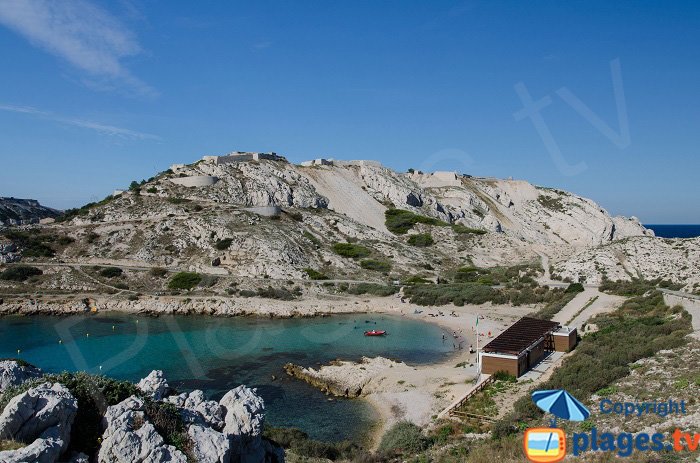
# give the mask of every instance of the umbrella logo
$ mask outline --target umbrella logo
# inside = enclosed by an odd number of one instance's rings
[[[550,428],[532,428],[527,430],[524,437],[524,452],[529,461],[536,463],[554,463],[562,461],[566,455],[566,436],[561,429],[556,428],[556,418],[573,421],[583,421],[590,416],[590,411],[578,400],[564,390],[547,390],[543,391],[537,391],[532,394],[533,401],[540,409],[555,416]]]
[[[542,410],[553,415],[558,418],[570,421],[583,421],[590,416],[590,411],[579,401],[565,390],[546,390],[544,391],[537,391],[532,394],[532,400]]]

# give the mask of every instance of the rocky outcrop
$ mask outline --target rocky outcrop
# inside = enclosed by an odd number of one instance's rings
[[[232,460],[231,455],[232,451],[231,444],[231,439],[226,435],[211,428],[193,424],[188,427],[188,435],[193,443],[192,452],[197,461],[201,463],[227,463]]]
[[[140,380],[137,386],[145,395],[155,400],[161,400],[167,396],[171,389],[165,378],[162,370],[153,370],[148,376]]]
[[[234,455],[238,454],[242,463],[264,462],[277,463],[284,463],[284,453],[282,449],[274,446],[268,441],[262,438],[262,434],[264,423],[264,401],[256,394],[255,390],[244,386],[240,386],[228,392],[219,402],[225,411],[223,432],[230,437]],[[232,459],[236,462],[236,456]]]
[[[4,360],[0,362],[0,392],[9,387],[19,385],[28,380],[40,377],[42,374],[41,370],[31,365],[22,365],[18,362],[13,360]]]
[[[191,424],[209,426],[217,430],[222,430],[224,425],[225,410],[218,402],[211,400],[205,400],[204,393],[200,390],[196,390],[191,392],[168,397],[164,400],[179,408],[185,422]]]
[[[71,428],[78,409],[78,402],[65,387],[57,383],[53,384],[45,383],[16,396],[10,400],[0,416],[0,438],[30,444],[20,450],[0,452],[0,461],[14,462],[27,461],[53,463],[67,449],[70,438]]]
[[[405,364],[380,357],[372,358],[363,357],[361,362],[335,361],[318,369],[306,368],[289,363],[284,366],[285,371],[291,376],[304,381],[319,389],[325,393],[340,397],[356,398],[361,396],[369,383],[374,377],[390,368],[405,368]]]
[[[684,285],[687,292],[697,291],[700,286],[700,238],[686,239],[663,239],[648,237],[632,237],[604,245],[585,249],[557,261],[553,265],[554,274],[559,278],[574,281],[584,281],[590,284],[600,284],[604,278],[612,281],[623,280],[628,281],[635,277],[650,280],[661,279]]]
[[[60,211],[43,206],[38,201],[30,199],[21,199],[9,197],[0,197],[0,226],[7,226],[37,223],[42,219],[49,218],[55,218],[60,215]]]
[[[98,463],[163,463],[168,462],[187,463],[187,456],[172,446],[166,444],[163,438],[156,430],[153,424],[147,421],[145,414],[145,405],[143,399],[132,396],[117,404],[108,408],[103,419],[105,429],[102,439],[102,444],[99,451],[98,458]]]

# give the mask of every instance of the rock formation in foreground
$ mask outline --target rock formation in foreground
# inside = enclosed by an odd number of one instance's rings
[[[48,463],[64,462],[69,463],[163,463],[167,462],[234,463],[284,463],[284,450],[262,437],[264,421],[264,403],[254,390],[243,386],[231,390],[218,402],[205,399],[203,392],[198,390],[178,395],[167,395],[172,392],[161,371],[153,371],[135,387],[127,383],[113,382],[115,388],[132,390],[133,394],[106,408],[99,423],[90,423],[86,417],[91,413],[85,413],[79,418],[79,400],[94,400],[98,404],[111,401],[117,389],[101,394],[96,384],[104,383],[104,378],[83,375],[80,390],[72,392],[68,387],[55,381],[55,376],[37,377],[33,369],[29,375],[17,361],[2,361],[0,365],[0,378],[13,378],[3,382],[6,386],[1,394],[14,394],[11,398],[0,396],[5,406],[0,416],[0,441],[13,441],[21,448],[0,452],[0,461],[4,463],[21,463],[25,462]],[[79,433],[88,433],[91,424],[98,424],[101,434],[95,455],[85,455],[70,438]]]

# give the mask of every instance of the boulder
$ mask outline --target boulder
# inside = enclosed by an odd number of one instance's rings
[[[140,380],[137,386],[141,391],[150,397],[155,400],[162,400],[171,390],[165,378],[162,370],[153,370],[148,376]]]
[[[180,409],[181,414],[185,423],[210,426],[219,431],[223,430],[225,409],[217,402],[212,400],[205,400],[204,393],[200,390],[195,390],[189,393],[184,393],[166,398],[165,401],[171,403]]]
[[[30,443],[39,438],[43,438],[46,431],[51,430],[49,438],[60,441],[62,452],[66,449],[70,438],[71,426],[76,415],[78,406],[77,401],[72,395],[67,388],[58,383],[53,384],[45,383],[20,394],[11,399],[0,416],[0,439],[12,439],[22,442]]]
[[[11,386],[17,386],[30,379],[33,379],[42,376],[41,370],[32,366],[22,366],[17,361],[11,360],[0,361],[0,392]]]
[[[145,406],[143,401],[135,396],[131,396],[118,404],[107,408],[103,421],[104,431],[102,443],[98,455],[98,463],[163,463],[168,462],[187,463],[187,457],[173,446],[166,445],[163,438],[156,430],[152,423],[147,421],[144,412]]]
[[[63,451],[65,443],[60,437],[60,430],[56,427],[47,429],[41,436],[28,445],[20,449],[0,452],[0,462],[5,463],[55,463]]]
[[[223,432],[228,435],[231,441],[233,461],[244,463],[284,463],[284,451],[280,448],[273,446],[269,441],[262,439],[262,433],[264,422],[264,401],[256,394],[255,390],[242,386],[240,386],[228,392],[220,401],[225,410],[224,427]]]
[[[256,391],[242,385],[226,393],[219,402],[225,411],[223,431],[227,434],[238,436],[244,436],[253,438],[260,437],[264,423],[264,402],[262,398],[256,394]]]
[[[199,463],[229,463],[231,460],[231,442],[226,435],[211,428],[194,424],[188,427],[188,434],[192,442],[192,452]]]

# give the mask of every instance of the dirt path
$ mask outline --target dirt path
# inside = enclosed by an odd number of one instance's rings
[[[580,329],[583,323],[584,323],[597,314],[609,312],[618,307],[626,298],[612,295],[600,292],[594,287],[585,287],[584,291],[580,293],[559,312],[553,317],[553,321]]]

